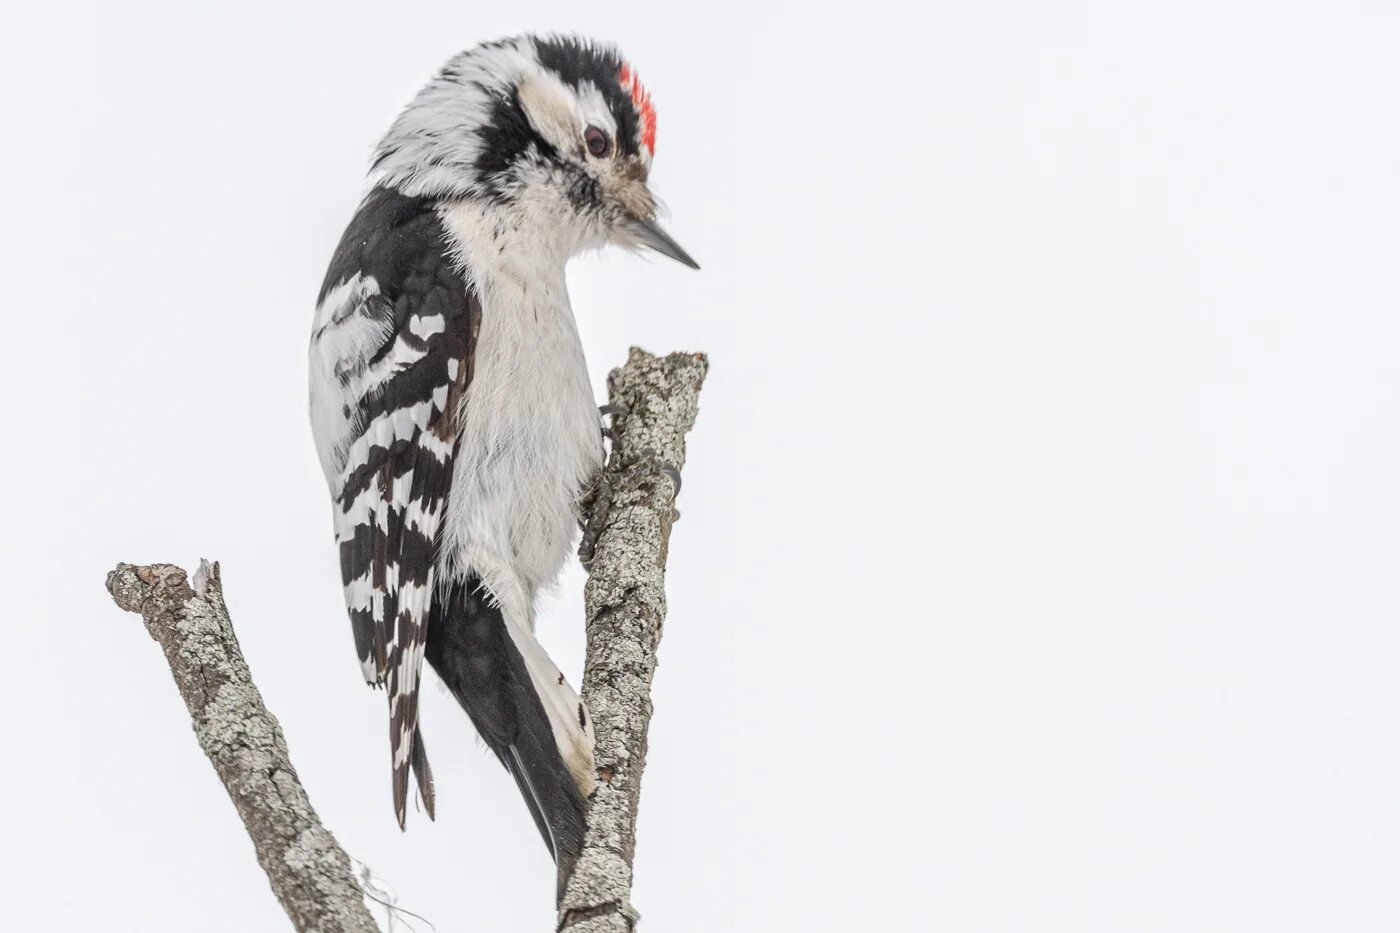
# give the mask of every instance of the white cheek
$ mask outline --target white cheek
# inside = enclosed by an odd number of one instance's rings
[[[601,91],[592,82],[584,82],[580,86],[577,96],[577,106],[579,114],[585,124],[595,126],[605,131],[610,139],[615,138],[617,129],[612,113]]]
[[[519,87],[520,103],[533,127],[549,142],[562,151],[571,151],[583,130],[575,113],[572,93],[554,76],[546,74],[529,76]]]

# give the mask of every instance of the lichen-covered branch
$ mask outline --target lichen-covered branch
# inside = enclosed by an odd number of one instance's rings
[[[633,347],[626,364],[609,375],[610,404],[621,408],[614,418],[614,449],[596,487],[585,544],[590,572],[585,590],[587,649],[582,695],[594,722],[599,783],[588,812],[585,844],[571,876],[563,883],[558,924],[559,933],[629,933],[639,918],[630,901],[637,814],[652,710],[651,687],[665,612],[664,575],[687,433],[695,422],[699,392],[709,365],[704,354],[673,354],[659,358]]]
[[[586,590],[587,655],[582,694],[594,721],[598,786],[589,806],[583,851],[560,890],[559,933],[631,933],[639,918],[630,901],[637,814],[652,709],[651,687],[665,609],[664,576],[687,433],[695,422],[699,392],[709,365],[703,354],[674,354],[661,358],[633,347],[626,365],[609,374],[609,398],[615,408],[612,452],[595,488],[583,548],[590,566]],[[238,645],[225,604],[217,565],[203,564],[192,582],[179,566],[121,564],[107,576],[107,587],[118,606],[141,615],[150,634],[161,646],[200,743],[233,800],[273,890],[297,930],[307,933],[379,933],[347,856],[319,820],[291,764],[279,724],[263,704]]]
[[[122,563],[107,576],[107,588],[120,608],[141,614],[149,633],[160,645],[191,716],[199,742],[225,786],[249,834],[272,889],[298,931],[309,933],[380,933],[352,873],[350,860],[320,821],[293,769],[279,723],[263,704],[238,645],[224,602],[217,565],[202,564],[191,586],[184,569],[171,565],[134,566]]]

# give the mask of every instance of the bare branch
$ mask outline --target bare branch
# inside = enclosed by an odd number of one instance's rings
[[[593,718],[599,783],[588,813],[584,847],[572,873],[562,886],[558,926],[560,933],[629,933],[639,918],[630,901],[638,805],[652,708],[651,687],[665,613],[664,574],[687,433],[695,422],[699,392],[709,365],[704,354],[674,354],[661,358],[632,347],[627,364],[609,374],[610,403],[624,410],[615,416],[613,452],[596,485],[585,542],[590,574],[585,588],[587,651],[582,696]]]
[[[380,933],[352,873],[351,862],[320,821],[293,769],[279,723],[263,704],[238,645],[223,597],[218,566],[202,562],[192,587],[183,569],[166,563],[140,567],[122,563],[107,576],[107,588],[120,608],[141,614],[149,633],[160,644],[192,719],[196,736],[227,790],[255,846],[257,858],[269,878],[272,889],[297,930],[318,933]]]
[[[559,897],[559,931],[570,933],[631,933],[639,918],[630,901],[637,815],[652,707],[650,692],[665,613],[664,574],[687,433],[696,419],[698,395],[709,365],[703,354],[672,354],[661,359],[634,347],[626,364],[609,375],[610,410],[614,417],[612,454],[596,485],[583,547],[590,564],[586,589],[587,654],[582,695],[594,719],[598,788],[591,801],[583,850]],[[239,812],[273,890],[297,930],[318,933],[379,933],[345,853],[322,825],[291,765],[281,727],[264,705],[243,658],[225,605],[218,566],[202,563],[192,582],[181,568],[167,564],[140,566],[121,564],[107,576],[107,587],[119,607],[141,615],[151,636],[161,645],[200,742]]]

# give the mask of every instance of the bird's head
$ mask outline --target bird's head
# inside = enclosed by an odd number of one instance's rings
[[[569,253],[611,242],[633,247],[649,247],[696,269],[698,265],[656,222],[656,199],[647,185],[656,141],[656,114],[649,95],[631,67],[612,46],[578,38],[521,36],[477,46],[452,58],[402,112],[376,149],[374,167],[380,181],[413,196],[477,200],[498,207],[527,233],[560,242]]]

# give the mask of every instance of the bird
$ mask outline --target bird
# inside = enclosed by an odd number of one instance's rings
[[[570,34],[521,35],[477,45],[450,58],[398,115],[373,151],[365,195],[336,246],[318,296],[309,348],[310,415],[315,446],[328,485],[345,602],[363,677],[388,696],[392,803],[399,828],[405,828],[411,774],[428,818],[436,817],[435,790],[418,708],[425,659],[513,778],[563,880],[583,847],[585,803],[596,787],[593,724],[584,703],[535,636],[536,597],[558,578],[578,530],[581,502],[604,460],[603,430],[565,280],[566,263],[581,252],[614,244],[635,251],[650,249],[698,270],[699,266],[657,221],[657,201],[648,184],[656,143],[656,113],[650,94],[614,45]]]

